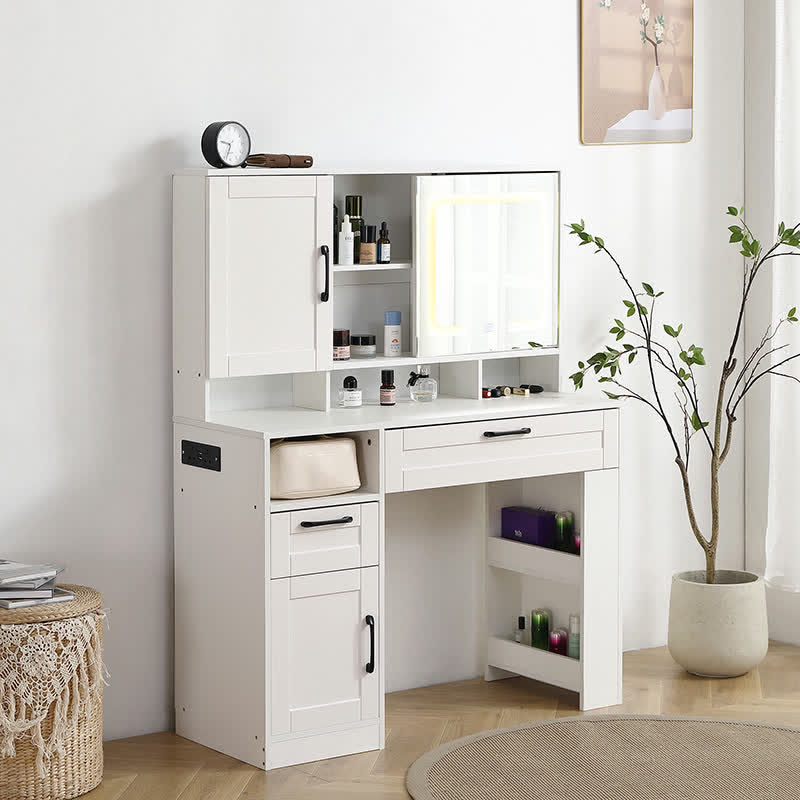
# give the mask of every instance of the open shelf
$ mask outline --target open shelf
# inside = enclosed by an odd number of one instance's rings
[[[487,656],[487,664],[533,679],[558,686],[578,693],[581,689],[581,661],[491,635],[488,639]]]
[[[362,490],[336,495],[298,499],[279,499],[270,501],[270,513],[300,510],[314,508],[348,505],[356,503],[375,502],[379,501],[380,497],[378,493]]]
[[[413,266],[412,262],[406,261],[400,261],[387,264],[361,264],[345,265],[335,264],[333,267],[333,273],[348,272],[360,272],[375,271],[398,270],[409,270]]]
[[[576,585],[581,583],[583,575],[583,566],[580,556],[534,545],[517,542],[499,537],[488,537],[487,558],[489,566],[542,578],[547,580]]]
[[[348,371],[356,369],[364,369],[369,368],[380,369],[396,368],[406,366],[413,366],[423,363],[428,363],[418,359],[410,354],[406,353],[399,356],[392,357],[378,356],[371,358],[354,358],[344,361],[333,361],[333,371]]]

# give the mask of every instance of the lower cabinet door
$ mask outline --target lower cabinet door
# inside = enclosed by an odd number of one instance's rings
[[[378,718],[380,706],[378,657],[379,625],[378,613],[379,591],[377,566],[271,580],[270,585],[271,608],[270,715],[272,736],[301,734]]]

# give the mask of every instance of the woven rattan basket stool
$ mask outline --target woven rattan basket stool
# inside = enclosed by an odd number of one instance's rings
[[[0,610],[0,800],[67,800],[89,792],[99,784],[103,777],[102,716],[103,695],[102,638],[103,611],[101,594],[87,586],[63,585],[76,594],[72,601],[14,610]]]

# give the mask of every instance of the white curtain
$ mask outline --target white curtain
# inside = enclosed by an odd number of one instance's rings
[[[800,445],[800,385],[784,377],[771,376],[769,489],[765,577],[772,587],[800,593]],[[776,0],[775,188],[776,218],[792,225],[800,221],[800,0]],[[773,260],[772,319],[783,317],[792,306],[800,307],[800,256]],[[782,328],[780,343],[788,341],[790,345],[784,352],[800,352],[800,323]],[[800,377],[800,370],[795,363],[787,372]]]

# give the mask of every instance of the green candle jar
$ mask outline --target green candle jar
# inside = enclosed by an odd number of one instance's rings
[[[542,608],[532,610],[531,617],[531,643],[533,647],[545,650],[549,650],[549,637],[552,614],[548,609]]]
[[[555,548],[560,551],[573,553],[575,548],[574,537],[574,516],[572,512],[568,511],[564,512],[557,512],[555,515]]]

